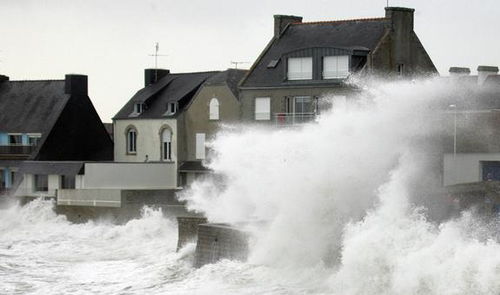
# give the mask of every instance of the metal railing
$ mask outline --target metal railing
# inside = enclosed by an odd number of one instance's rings
[[[0,145],[0,154],[7,155],[23,155],[27,156],[31,154],[35,147],[36,146],[28,145]]]
[[[272,116],[274,116],[274,121],[277,126],[287,126],[306,123],[314,121],[316,117],[316,113],[276,113]]]

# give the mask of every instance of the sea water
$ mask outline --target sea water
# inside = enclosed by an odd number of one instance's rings
[[[196,269],[192,267],[195,246],[191,243],[176,253],[177,231],[174,219],[153,208],[144,207],[141,218],[117,226],[104,219],[75,225],[54,213],[52,201],[37,200],[22,207],[16,204],[0,208],[0,294],[348,294],[500,294],[500,246],[497,219],[485,220],[468,211],[450,215],[453,203],[436,193],[442,181],[435,169],[440,150],[433,140],[449,133],[453,117],[437,107],[441,98],[460,94],[457,86],[430,80],[407,82],[356,84],[363,90],[359,96],[347,102],[331,97],[332,111],[322,114],[318,121],[295,128],[268,128],[256,126],[226,126],[211,143],[209,164],[217,177],[198,181],[178,197],[187,201],[189,209],[204,213],[213,222],[255,222],[260,226],[247,228],[251,233],[249,260],[245,262],[225,260]]]

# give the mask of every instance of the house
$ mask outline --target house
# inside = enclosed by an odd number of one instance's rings
[[[240,93],[242,119],[248,122],[263,123],[270,122],[280,125],[308,122],[315,118],[321,110],[330,108],[333,100],[344,100],[357,89],[345,83],[348,77],[355,74],[361,76],[375,75],[379,77],[411,77],[437,74],[437,70],[413,29],[414,19],[414,9],[394,7],[387,7],[385,17],[379,18],[316,22],[303,22],[300,16],[274,15],[274,36],[258,58],[240,84]]]
[[[61,187],[74,187],[79,168],[72,168],[72,161],[91,161],[112,160],[113,144],[88,96],[87,87],[87,75],[66,75],[64,80],[11,81],[5,76],[0,76],[0,107],[1,111],[0,122],[0,187],[5,192],[16,187],[16,196],[54,196],[55,190]]]
[[[201,164],[206,155],[205,141],[216,133],[221,122],[229,123],[239,121],[240,116],[237,84],[246,72],[242,70],[231,69],[220,72],[206,72],[174,74],[167,70],[155,69],[146,69],[145,74],[145,88],[139,90],[117,114],[113,119],[114,125],[115,147],[114,152],[115,162],[156,162],[163,163],[172,167],[179,178],[177,182],[179,186],[183,186],[192,181],[197,174],[206,172],[206,168]]]
[[[205,141],[210,139],[219,128],[221,123],[239,122],[240,114],[237,85],[246,72],[242,70],[233,70],[176,74],[162,69],[145,69],[145,87],[139,90],[120,110],[113,119],[114,155],[114,162],[85,162],[78,170],[77,163],[67,163],[67,169],[78,171],[79,187],[57,190],[57,208],[71,218],[91,214],[101,210],[118,218],[139,214],[143,204],[160,206],[166,214],[176,216],[191,215],[175,197],[175,193],[191,183],[195,178],[209,171],[203,164],[206,154]]]

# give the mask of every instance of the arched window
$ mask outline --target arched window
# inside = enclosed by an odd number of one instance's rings
[[[127,153],[134,154],[135,154],[137,150],[136,146],[137,142],[137,132],[135,128],[131,127],[127,129],[126,135],[126,139]]]
[[[212,120],[219,120],[219,102],[217,98],[213,98],[210,100],[209,107],[209,119]]]
[[[164,129],[161,134],[162,144],[162,148],[161,146],[162,152],[162,159],[165,160],[172,160],[172,153],[171,146],[172,136],[172,132],[168,129]]]

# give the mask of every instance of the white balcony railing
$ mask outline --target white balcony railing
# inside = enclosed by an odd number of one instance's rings
[[[274,121],[277,126],[287,126],[312,122],[316,119],[316,113],[274,113]]]

